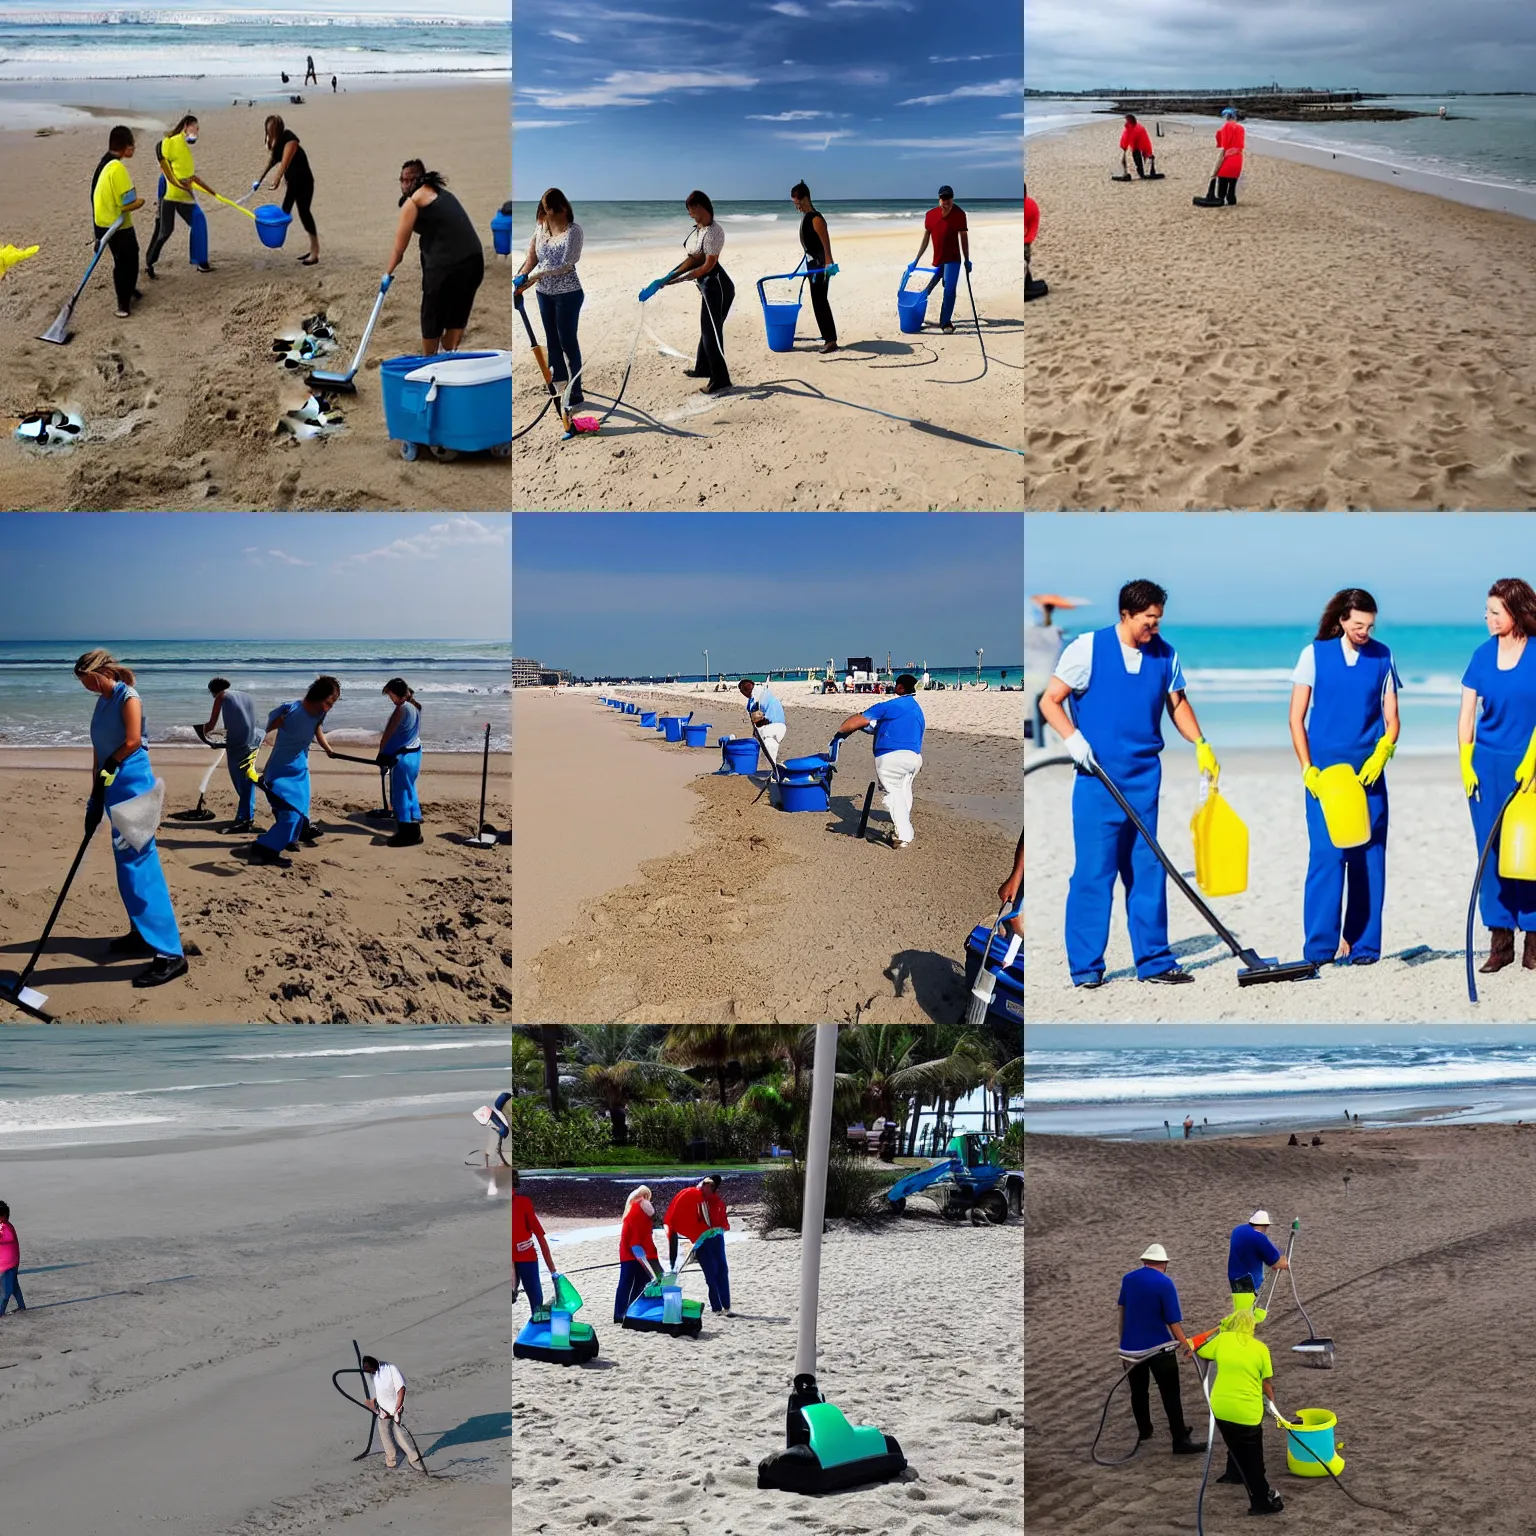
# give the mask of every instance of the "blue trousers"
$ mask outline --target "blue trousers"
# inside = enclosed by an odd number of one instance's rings
[[[1124,885],[1128,927],[1139,980],[1173,969],[1177,965],[1168,944],[1166,876],[1158,860],[1098,779],[1079,774],[1073,793],[1073,831],[1076,857],[1066,902],[1065,937],[1068,962],[1074,984],[1103,977],[1116,878]],[[1121,782],[1119,787],[1155,838],[1158,809],[1155,787],[1150,793],[1138,792],[1138,786]]]
[[[256,785],[244,772],[244,764],[250,755],[248,751],[226,753],[229,778],[237,794],[237,820],[250,820],[254,817]]]
[[[142,850],[136,850],[113,829],[111,836],[118,890],[131,925],[159,956],[178,957],[184,953],[169,891],[153,838]],[[107,809],[149,790],[154,780],[147,753],[139,751],[124,762],[113,785],[105,793]]]
[[[390,772],[391,805],[398,823],[421,823],[422,813],[416,787],[421,761],[421,752],[413,751],[399,757]]]
[[[648,1266],[630,1258],[622,1262],[614,1302],[614,1323],[621,1324],[629,1307],[654,1277]]]
[[[582,360],[578,338],[578,323],[585,292],[547,294],[536,291],[540,313],[546,334],[551,376],[556,385],[562,385],[572,378],[577,378],[571,394],[571,404],[583,403],[582,381],[579,376]]]
[[[1380,780],[1367,794],[1371,832],[1369,843],[1348,850],[1335,847],[1329,838],[1321,805],[1314,795],[1303,790],[1310,849],[1304,892],[1305,960],[1321,963],[1331,962],[1337,953],[1341,936],[1350,946],[1350,963],[1380,959],[1385,881],[1385,860],[1388,825],[1388,799],[1384,782]]]
[[[944,292],[941,306],[940,325],[950,324],[957,297],[957,289],[962,266],[961,261],[942,263]]]
[[[542,1287],[537,1260],[516,1262],[514,1266],[517,1275],[530,1303],[531,1311],[536,1311],[542,1306],[543,1298]]]
[[[1498,848],[1496,843],[1486,866],[1479,894],[1480,915],[1486,927],[1536,931],[1536,882],[1507,879],[1498,874]],[[1474,746],[1473,766],[1479,778],[1479,793],[1468,802],[1479,854],[1490,833],[1500,809],[1515,786],[1514,774],[1521,756],[1517,753],[1496,753]]]
[[[700,1267],[706,1279],[710,1308],[713,1313],[729,1309],[731,1305],[728,1268],[725,1252],[724,1234],[705,1241],[695,1249]]]
[[[13,1296],[17,1304],[18,1310],[26,1310],[26,1306],[19,1283],[19,1269],[13,1268],[0,1273],[0,1315],[4,1315]]]

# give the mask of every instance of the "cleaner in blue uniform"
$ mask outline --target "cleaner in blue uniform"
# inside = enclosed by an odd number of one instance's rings
[[[1168,595],[1157,583],[1137,579],[1120,588],[1118,624],[1075,639],[1064,648],[1040,704],[1044,719],[1060,736],[1079,770],[1073,790],[1074,867],[1065,909],[1066,951],[1074,986],[1096,987],[1103,984],[1115,881],[1124,884],[1127,919],[1138,981],[1184,984],[1194,979],[1178,965],[1168,944],[1166,878],[1162,865],[1091,769],[1098,763],[1156,838],[1163,743],[1161,719],[1165,705],[1179,734],[1195,745],[1198,768],[1216,781],[1220,767],[1188,699],[1176,650],[1159,633]]]
[[[336,756],[321,729],[325,716],[340,698],[340,683],[334,676],[322,675],[310,686],[303,699],[280,705],[268,715],[266,733],[278,733],[260,780],[273,802],[274,826],[249,846],[250,863],[288,866],[281,853],[294,848],[302,835],[313,841],[315,835],[309,831],[310,785],[308,754],[311,742],[317,742],[328,756]]]
[[[1389,799],[1384,772],[1399,737],[1398,678],[1390,649],[1372,638],[1378,604],[1364,589],[1345,589],[1335,593],[1324,609],[1314,641],[1302,652],[1293,673],[1289,721],[1292,743],[1302,768],[1309,857],[1304,893],[1305,959],[1322,964],[1341,959],[1358,966],[1380,959]],[[1370,818],[1370,842],[1353,848],[1337,849],[1330,839],[1317,788],[1323,769],[1347,763],[1365,788]]]
[[[422,840],[422,814],[416,788],[421,762],[421,748],[419,727],[421,711],[413,693],[403,678],[396,677],[387,682],[382,690],[395,706],[382,734],[377,761],[389,770],[391,803],[397,824],[397,831],[388,841],[388,846],[399,847],[420,844]]]
[[[132,670],[119,664],[106,650],[96,649],[79,656],[73,671],[84,687],[98,696],[90,727],[93,754],[92,789],[85,813],[85,828],[93,831],[108,810],[153,792],[156,783],[144,739],[144,715]],[[150,966],[132,979],[135,987],[157,986],[185,974],[188,968],[171,899],[152,834],[138,849],[113,826],[112,843],[119,892],[130,921],[129,933],[110,942],[114,954],[153,957]]]
[[[232,833],[249,833],[254,831],[254,818],[256,783],[250,771],[264,735],[257,721],[255,701],[249,693],[233,689],[228,679],[215,677],[206,685],[213,698],[211,713],[204,729],[212,730],[221,719],[224,728],[227,771],[237,796],[236,819],[226,830]]]

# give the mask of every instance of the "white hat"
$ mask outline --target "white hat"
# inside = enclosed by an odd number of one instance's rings
[[[1249,1224],[1257,1226],[1266,1226],[1270,1224],[1270,1217],[1267,1211],[1261,1208],[1255,1211],[1249,1219]]]
[[[1152,1243],[1140,1256],[1143,1262],[1157,1262],[1164,1263],[1168,1262],[1168,1256],[1164,1247],[1158,1243]]]

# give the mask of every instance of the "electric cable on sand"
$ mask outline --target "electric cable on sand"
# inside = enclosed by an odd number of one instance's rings
[[[1470,1002],[1475,1004],[1479,1001],[1475,980],[1474,949],[1476,909],[1483,877],[1489,856],[1498,839],[1504,818],[1521,787],[1518,783],[1505,800],[1485,842],[1476,868],[1467,910],[1465,951],[1467,988]]]

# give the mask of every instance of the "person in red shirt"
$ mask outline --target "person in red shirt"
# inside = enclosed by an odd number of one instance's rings
[[[700,1185],[686,1186],[675,1195],[669,1204],[664,1219],[669,1252],[669,1268],[676,1268],[679,1236],[686,1237],[692,1243],[710,1226],[707,1206],[703,1195],[704,1185],[701,1181]]]
[[[729,1276],[726,1257],[724,1233],[729,1227],[726,1204],[719,1193],[721,1181],[719,1174],[711,1174],[699,1187],[704,1199],[709,1228],[719,1228],[718,1233],[697,1246],[698,1261],[706,1279],[711,1310],[716,1314],[735,1315],[731,1308]]]
[[[1220,152],[1214,173],[1216,180],[1216,202],[1236,206],[1236,187],[1243,170],[1243,159],[1245,144],[1245,130],[1237,120],[1236,109],[1229,107],[1222,111],[1223,121],[1215,136]]]
[[[660,1281],[664,1273],[655,1247],[652,1224],[654,1215],[651,1189],[641,1186],[627,1196],[623,1217],[619,1245],[621,1266],[614,1306],[614,1322],[621,1325],[629,1307],[653,1277]]]
[[[1028,195],[1026,183],[1024,195],[1024,251],[1026,286],[1026,292],[1031,275],[1030,270],[1032,246],[1037,236],[1040,222],[1040,214],[1038,203]]]
[[[934,252],[934,264],[941,269],[927,287],[928,292],[942,280],[944,284],[944,295],[941,308],[940,325],[945,334],[954,333],[952,320],[962,259],[967,273],[972,270],[968,240],[968,225],[964,211],[955,201],[952,187],[944,185],[938,191],[938,205],[926,213],[923,238],[913,265],[920,265],[931,240]]]
[[[1128,179],[1129,170],[1125,153],[1129,151],[1134,160],[1137,178],[1145,179],[1149,173],[1156,176],[1155,152],[1148,130],[1138,120],[1134,114],[1126,113],[1125,118],[1125,127],[1120,139],[1120,146],[1122,153],[1122,171]]]
[[[515,1275],[527,1292],[532,1310],[536,1312],[542,1307],[543,1297],[534,1241],[542,1251],[545,1263],[553,1277],[557,1272],[544,1230],[534,1210],[531,1198],[519,1194],[519,1171],[514,1168],[511,1175],[512,1191],[512,1252]]]

